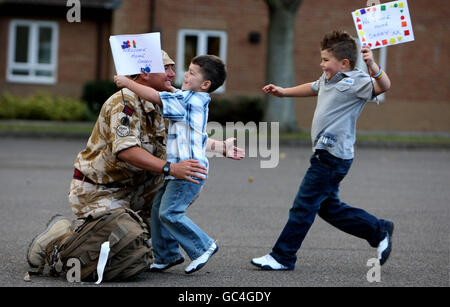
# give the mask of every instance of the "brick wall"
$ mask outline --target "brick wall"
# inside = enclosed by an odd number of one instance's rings
[[[449,79],[448,66],[448,55],[449,39],[445,34],[450,24],[446,14],[446,0],[410,0],[409,4],[415,37],[415,42],[388,47],[386,70],[392,81],[392,87],[386,96],[386,102],[380,107],[371,104],[362,115],[358,124],[359,128],[369,130],[391,130],[450,131],[450,98],[448,88]],[[189,0],[183,1],[165,0],[155,2],[155,30],[162,31],[162,44],[172,57],[176,55],[177,31],[181,28],[226,30],[228,34],[228,46],[227,63],[229,74],[226,94],[239,94],[262,95],[260,90],[265,81],[266,34],[268,23],[268,12],[264,0],[227,1]],[[337,1],[321,0],[304,0],[298,11],[297,17],[295,41],[295,71],[297,84],[315,80],[321,75],[319,45],[322,36],[327,32],[334,29],[343,29],[356,36],[351,14],[353,10],[366,6],[366,1],[360,0]],[[299,99],[296,107],[299,126],[309,130],[313,114],[315,99]],[[249,31],[259,31],[262,35],[261,43],[255,45],[250,44],[247,39]]]
[[[0,93],[3,91],[6,77],[7,57],[7,52],[6,48],[2,48],[2,50],[0,50]],[[7,43],[8,39],[9,23],[9,18],[0,18],[0,40]]]
[[[19,19],[43,21],[54,21],[58,23],[58,50],[57,83],[49,85],[6,82],[7,48],[0,49],[0,93],[7,91],[12,94],[25,96],[37,92],[47,92],[57,95],[80,98],[83,85],[88,81],[99,79],[111,78],[108,66],[104,63],[109,63],[109,45],[108,38],[110,34],[110,23],[108,14],[103,11],[97,13],[93,10],[81,10],[81,23],[69,23],[66,19],[67,7],[34,7],[25,5],[22,10],[11,10],[12,14],[7,14],[0,16],[0,38],[5,42],[9,42],[9,24],[12,19]]]
[[[447,16],[447,0],[408,0],[415,38],[414,42],[388,47],[387,52],[387,63],[385,68],[392,81],[392,87],[386,95],[386,102],[380,106],[369,104],[358,121],[358,128],[366,130],[402,130],[425,131],[450,131],[450,97],[448,88],[449,80],[449,64],[448,49],[450,41],[446,34],[450,26],[450,22]],[[309,82],[320,75],[318,47],[321,35],[333,28],[338,28],[346,30],[356,35],[349,12],[365,6],[365,1],[355,0],[344,1],[304,0],[297,19],[296,52],[296,69],[297,83]],[[300,126],[306,129],[310,127],[314,109],[314,105],[299,99],[297,106],[297,113]]]
[[[445,34],[448,30],[450,23],[444,7],[448,2],[441,0],[428,1],[424,0],[409,0],[409,4],[415,38],[415,42],[388,47],[387,64],[386,70],[393,81],[393,86],[389,93],[389,98],[394,99],[429,101],[449,101],[448,80],[448,72],[442,71],[442,67],[448,67],[449,59],[447,51],[450,41]],[[297,74],[299,83],[312,77],[311,73],[315,66],[307,63],[316,64],[315,73],[320,73],[318,66],[319,60],[318,56],[314,56],[312,46],[318,46],[322,34],[333,28],[339,28],[344,29],[356,35],[349,12],[364,6],[365,1],[329,1],[321,0],[317,1],[305,0],[299,11],[297,30],[297,39],[296,60],[306,56],[308,61],[298,61]],[[439,75],[447,78],[438,78]],[[326,5],[329,9],[323,9]]]
[[[143,33],[153,30],[162,32],[162,46],[172,58],[176,59],[178,29],[226,30],[228,37],[227,59],[228,73],[226,95],[244,94],[249,95],[262,95],[261,88],[265,83],[267,30],[268,24],[268,10],[263,0],[123,0],[121,6],[113,12],[112,21],[104,20],[100,28],[96,18],[82,19],[82,24],[70,24],[60,19],[60,30],[58,76],[58,84],[54,86],[23,85],[5,82],[6,49],[0,52],[0,92],[7,90],[20,94],[42,89],[70,96],[79,96],[84,82],[98,78],[111,80],[114,70],[108,39],[110,34]],[[370,130],[395,130],[450,131],[449,61],[448,53],[450,41],[447,34],[450,24],[447,14],[447,0],[409,0],[415,38],[415,42],[388,47],[386,69],[392,81],[392,87],[386,96],[386,101],[381,107],[369,106],[362,114],[358,124],[358,128]],[[321,75],[319,45],[322,35],[333,29],[345,29],[356,36],[350,12],[365,6],[366,0],[331,1],[327,0],[304,0],[297,14],[295,42],[295,71],[297,84],[315,80]],[[299,99],[296,107],[299,126],[305,129],[310,127],[315,103],[315,99]],[[0,17],[0,38],[7,42],[7,31],[9,19],[14,16]],[[247,36],[253,31],[261,33],[261,41],[257,44],[251,44]],[[99,28],[104,39],[99,47]]]
[[[121,5],[115,10],[113,14],[112,27],[112,31],[113,35],[125,34],[129,34],[146,33],[150,31],[150,0],[122,0]]]
[[[268,21],[267,12],[264,2],[260,0],[235,1],[223,0],[207,1],[209,0],[185,1],[168,0],[164,1],[155,1],[155,30],[162,30],[162,46],[175,60],[177,47],[177,34],[179,29],[219,30],[227,32],[228,39],[227,46],[227,60],[228,76],[226,88],[228,94],[260,94],[259,89],[264,85],[265,73],[266,41],[266,32]],[[248,36],[252,30],[261,33],[262,40],[257,44],[251,44],[248,40]]]

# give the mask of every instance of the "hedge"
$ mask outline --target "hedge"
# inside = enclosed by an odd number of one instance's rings
[[[18,119],[41,120],[68,121],[95,121],[99,111],[103,103],[109,96],[113,88],[106,89],[97,91],[95,89],[90,93],[95,92],[99,95],[93,95],[89,102],[72,98],[54,97],[48,93],[42,92],[24,98],[5,93],[0,96],[0,119]],[[258,122],[262,121],[264,113],[264,103],[263,98],[256,96],[231,96],[213,95],[212,100],[209,106],[209,121],[213,121],[218,122],[224,125],[228,122]],[[98,89],[98,83],[95,85],[86,86],[92,90],[92,87]]]
[[[48,93],[41,92],[24,98],[5,93],[0,96],[0,119],[16,119],[39,120],[70,121],[81,121],[92,120],[92,115],[89,111],[86,103],[76,99],[61,97],[54,97]]]
[[[218,122],[224,125],[228,122],[242,122],[244,123],[253,122],[257,123],[263,120],[265,105],[264,99],[262,97],[254,96],[233,96],[225,97],[213,95],[212,100],[209,106],[210,111],[208,121],[213,121]]]

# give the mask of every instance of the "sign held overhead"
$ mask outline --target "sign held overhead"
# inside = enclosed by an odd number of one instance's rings
[[[164,73],[165,71],[162,59],[160,37],[160,33],[147,33],[145,34],[135,34],[110,36],[109,40],[117,74],[120,75],[131,75],[145,73]]]

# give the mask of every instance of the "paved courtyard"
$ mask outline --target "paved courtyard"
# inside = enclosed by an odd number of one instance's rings
[[[109,286],[180,287],[273,287],[335,286],[449,286],[449,258],[450,151],[435,149],[403,149],[357,148],[355,161],[349,174],[341,186],[341,199],[351,205],[365,209],[378,217],[394,221],[396,226],[393,251],[387,264],[381,268],[381,282],[367,282],[368,259],[376,257],[376,251],[364,241],[341,232],[317,217],[298,254],[299,259],[294,271],[284,272],[261,271],[250,265],[250,259],[269,252],[286,221],[291,204],[306,169],[311,152],[309,147],[280,147],[280,164],[274,169],[261,169],[259,158],[247,158],[239,162],[223,158],[211,158],[210,176],[199,199],[188,211],[188,215],[213,238],[217,239],[220,250],[205,268],[192,275],[184,275],[185,263],[164,273],[144,273],[132,281],[104,284]],[[14,138],[0,138],[0,260],[0,286],[80,286],[80,284],[70,284],[63,278],[34,277],[30,283],[22,280],[28,268],[25,258],[26,249],[32,237],[43,229],[50,216],[59,213],[73,218],[67,199],[75,155],[84,147],[85,140]]]

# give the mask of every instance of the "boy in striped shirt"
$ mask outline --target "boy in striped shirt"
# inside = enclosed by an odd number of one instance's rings
[[[165,270],[174,265],[182,263],[184,259],[180,251],[179,246],[183,248],[192,261],[184,271],[188,274],[193,273],[203,267],[213,254],[217,252],[218,247],[212,239],[190,219],[184,214],[187,208],[200,192],[204,180],[179,180],[170,175],[170,164],[175,163],[188,159],[195,159],[208,170],[208,160],[206,156],[206,146],[208,139],[206,128],[208,116],[208,106],[211,99],[209,94],[222,85],[226,78],[226,70],[223,61],[218,57],[211,55],[203,55],[194,58],[191,63],[187,72],[181,90],[176,90],[172,93],[166,92],[159,92],[149,87],[139,84],[124,76],[115,76],[115,81],[118,87],[126,87],[144,99],[163,107],[163,117],[169,119],[167,150],[167,163],[162,170],[166,176],[164,184],[157,194],[153,203],[151,218],[151,227],[153,250],[155,259],[149,270],[160,271]]]

